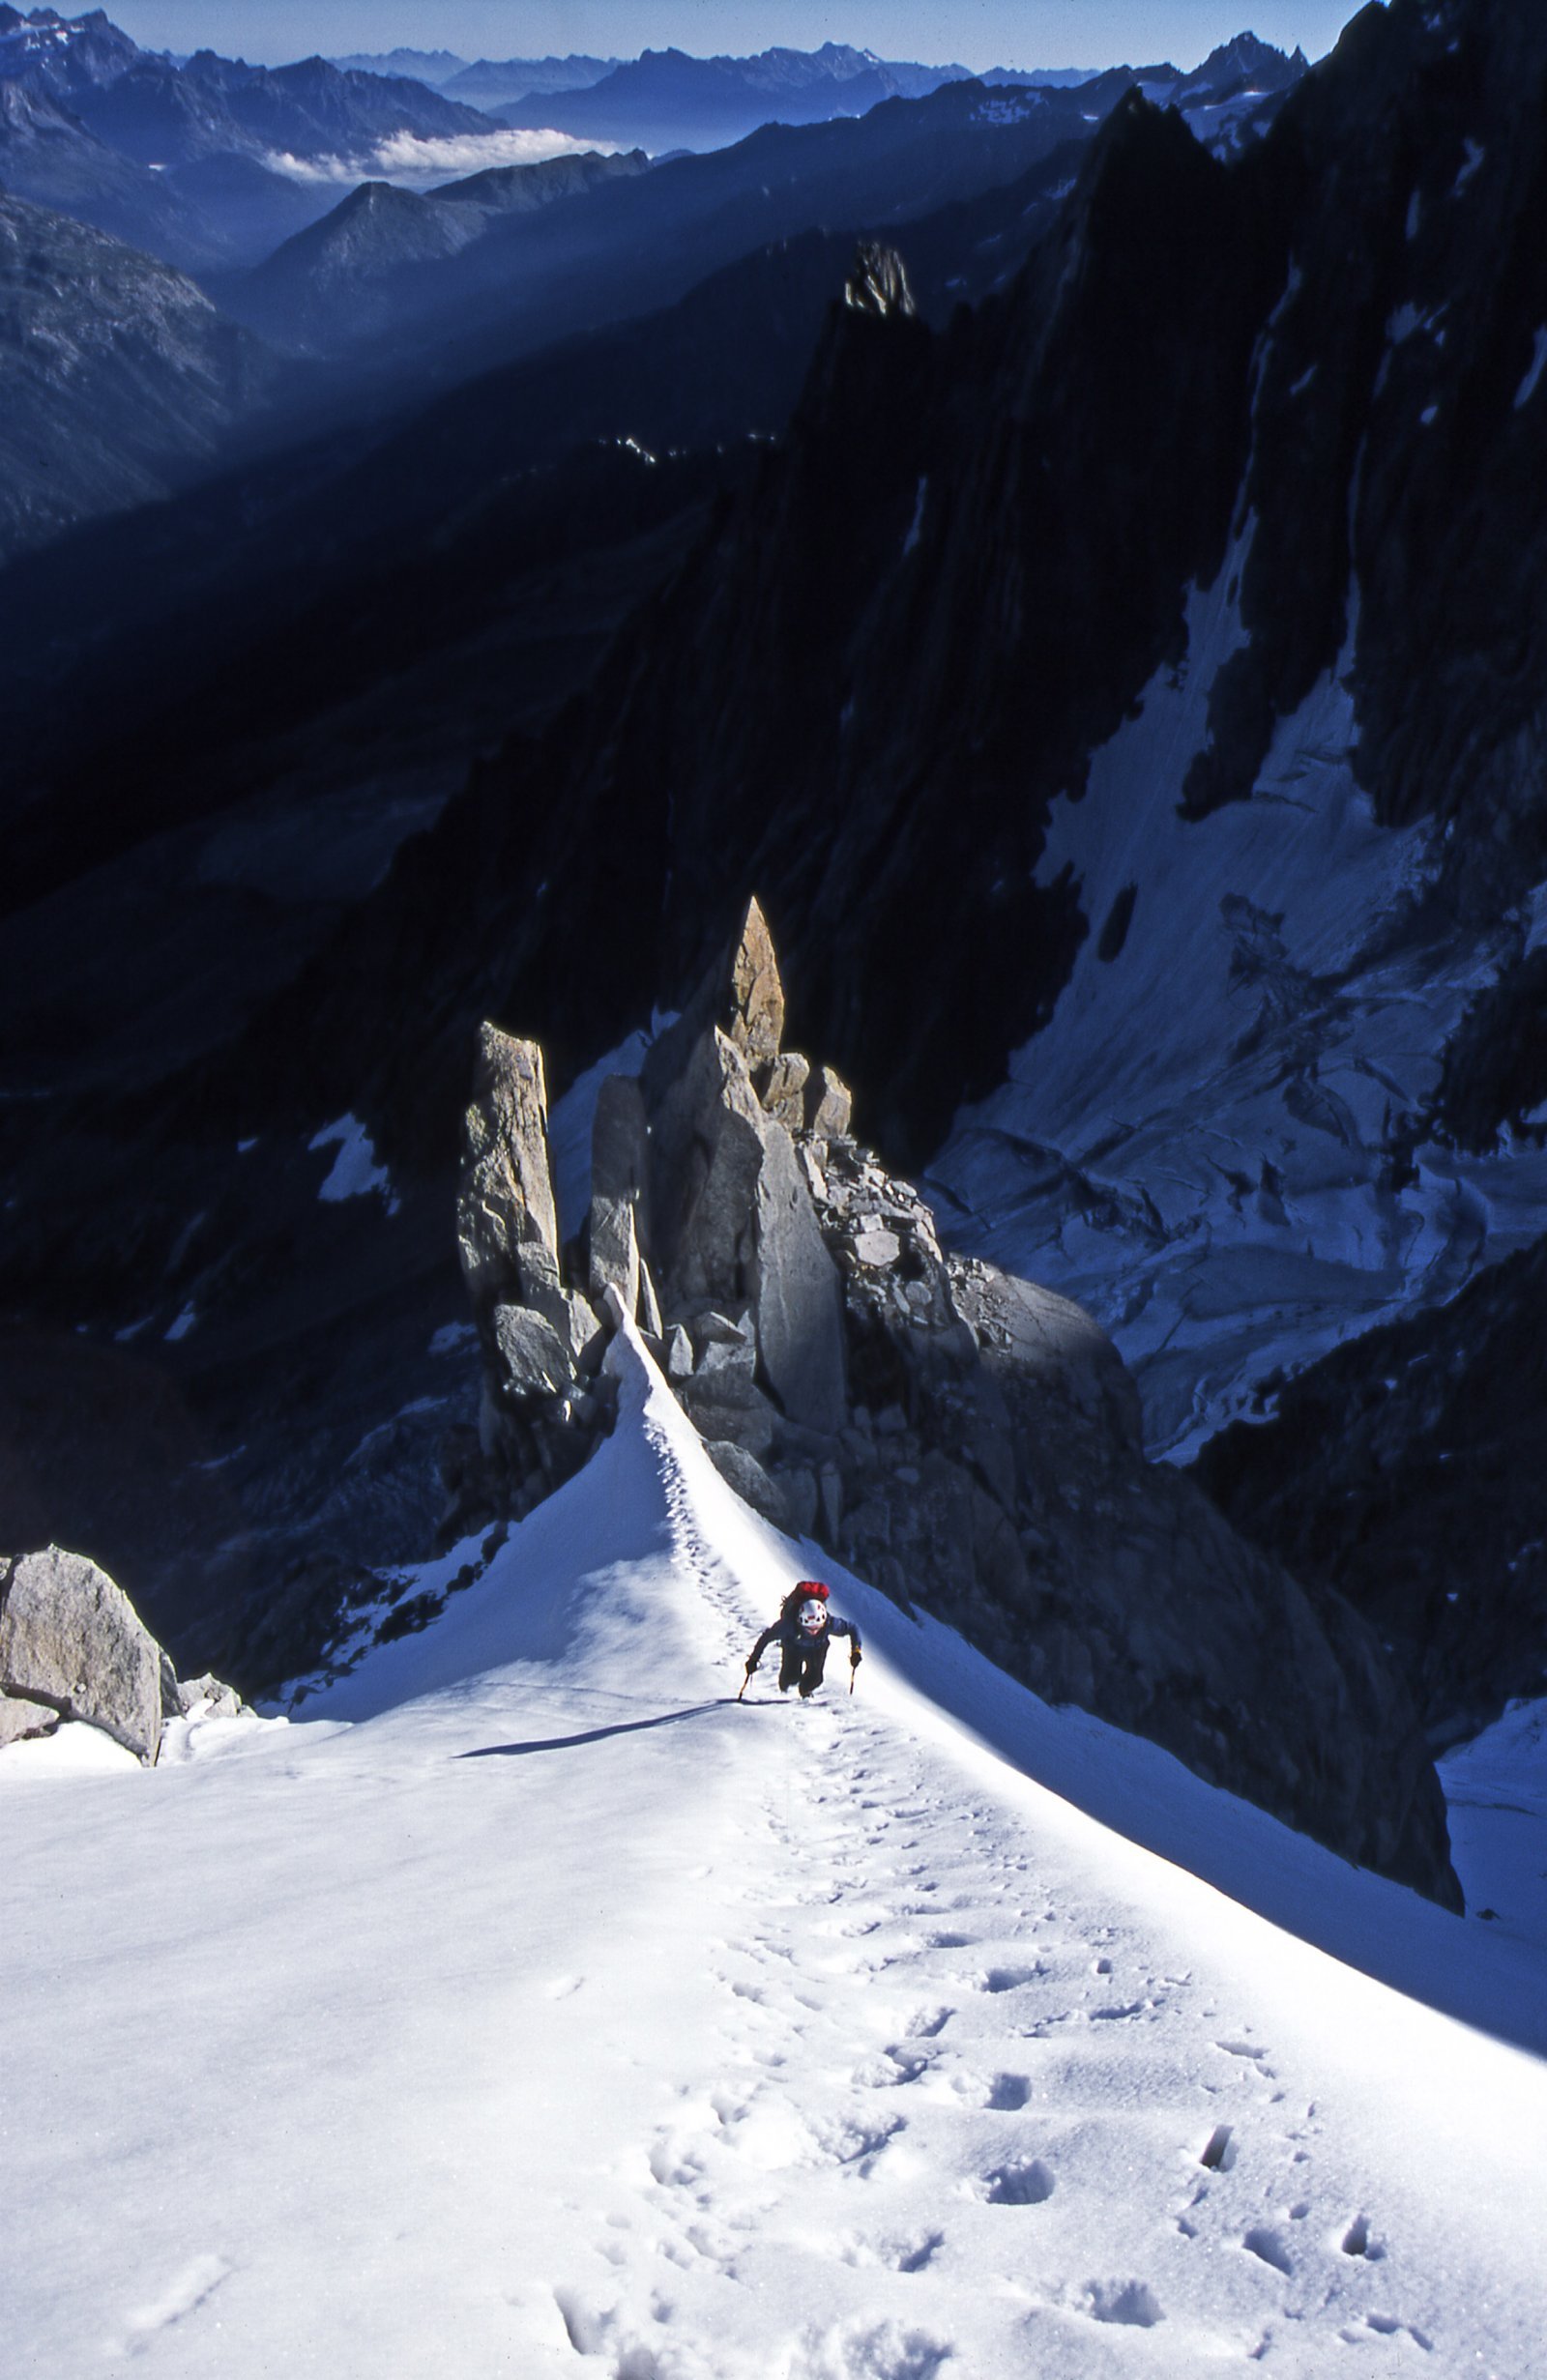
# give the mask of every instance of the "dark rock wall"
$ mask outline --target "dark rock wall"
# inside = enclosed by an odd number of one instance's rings
[[[1211,1441],[1194,1474],[1237,1527],[1307,1579],[1333,1586],[1365,1616],[1401,1664],[1436,1747],[1471,1735],[1498,1716],[1507,1699],[1547,1691],[1547,1242],[1539,1244],[1480,1276],[1448,1307],[1369,1333],[1281,1388],[1273,1417],[1259,1426],[1238,1424]]]

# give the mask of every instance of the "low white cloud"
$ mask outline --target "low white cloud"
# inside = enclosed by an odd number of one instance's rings
[[[391,136],[368,153],[304,159],[282,152],[271,153],[267,160],[271,168],[302,183],[352,186],[365,179],[384,180],[408,189],[423,189],[485,170],[539,162],[558,156],[591,150],[614,154],[616,143],[581,140],[556,130],[511,130],[486,134],[466,134],[438,138],[419,138],[405,131]]]

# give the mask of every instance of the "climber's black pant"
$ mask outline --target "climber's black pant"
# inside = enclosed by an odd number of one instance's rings
[[[825,1637],[811,1644],[782,1644],[778,1684],[781,1692],[798,1685],[801,1698],[807,1698],[822,1684],[829,1641]]]

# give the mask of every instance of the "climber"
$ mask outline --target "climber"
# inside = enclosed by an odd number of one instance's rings
[[[782,1694],[797,1685],[802,1699],[807,1699],[822,1684],[829,1645],[835,1636],[851,1640],[851,1681],[863,1654],[859,1630],[853,1624],[829,1613],[827,1588],[821,1582],[803,1581],[784,1600],[779,1618],[758,1637],[744,1667],[747,1680],[756,1671],[765,1649],[776,1640],[780,1647],[779,1690]]]

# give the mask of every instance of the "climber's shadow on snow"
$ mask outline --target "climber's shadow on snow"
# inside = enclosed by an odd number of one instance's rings
[[[453,1756],[459,1759],[518,1756],[584,1746],[613,1737],[679,1723],[720,1708],[734,1706],[736,1698],[727,1696],[696,1705],[637,1720],[620,1723],[570,1735],[480,1748]]]

